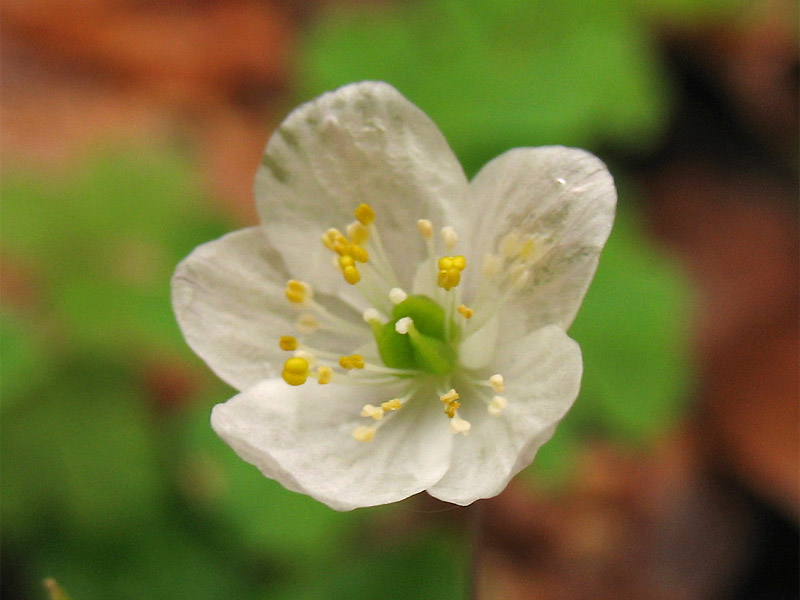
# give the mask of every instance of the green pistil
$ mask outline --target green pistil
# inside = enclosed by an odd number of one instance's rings
[[[451,341],[446,339],[445,312],[441,306],[427,296],[419,295],[411,295],[394,307],[391,321],[383,325],[376,322],[371,323],[381,359],[387,367],[406,369],[417,369],[438,375],[451,374],[457,365],[457,354],[454,347],[459,333],[456,324],[451,323]],[[406,317],[412,318],[413,324],[406,335],[398,333],[395,328],[396,321]]]

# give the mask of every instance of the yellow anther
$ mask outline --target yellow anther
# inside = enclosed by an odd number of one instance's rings
[[[341,367],[348,370],[355,369],[363,369],[365,365],[364,357],[358,354],[352,354],[354,355],[343,356],[339,359],[339,363]]]
[[[427,219],[421,219],[417,221],[417,226],[420,233],[424,239],[431,239],[433,235],[433,226],[431,221]]]
[[[375,419],[376,421],[382,419],[384,415],[384,411],[379,407],[369,404],[363,405],[360,415],[363,417],[369,417]]]
[[[447,290],[457,286],[460,282],[461,273],[464,269],[466,265],[466,260],[464,256],[458,255],[456,256],[447,256],[441,257],[438,261],[437,285]]]
[[[373,440],[377,431],[375,427],[361,426],[353,430],[352,437],[357,441],[364,442],[368,442]]]
[[[460,283],[460,271],[451,268],[446,270],[440,270],[437,275],[437,285],[448,291]]]
[[[299,386],[306,382],[309,370],[309,363],[305,358],[294,356],[296,357],[289,358],[284,364],[282,375],[285,382],[294,386]]]
[[[461,397],[455,389],[451,389],[444,394],[440,395],[440,400],[445,403],[450,402],[456,400]]]
[[[334,241],[337,237],[342,235],[337,229],[330,228],[321,237],[323,244],[330,250],[334,251]]]
[[[346,230],[347,236],[353,244],[359,245],[363,245],[369,240],[369,232],[366,226],[358,221],[354,221],[347,226]]]
[[[457,415],[455,415],[450,422],[450,427],[453,434],[458,434],[467,435],[471,429],[471,425],[469,422]]]
[[[349,267],[355,267],[355,261],[353,257],[349,255],[338,256],[338,261],[339,267],[343,270]]]
[[[508,404],[507,398],[497,395],[491,399],[487,409],[490,415],[496,416],[500,414],[505,409]]]
[[[354,210],[354,215],[357,220],[362,224],[366,226],[370,225],[375,219],[375,215],[374,211],[370,205],[362,203]]]
[[[350,243],[344,236],[337,232],[338,235],[333,239],[332,243],[332,247],[333,251],[340,255],[343,255],[348,253],[350,247]]]
[[[503,375],[499,374],[495,374],[490,377],[488,381],[494,392],[501,393],[505,391],[504,379]]]
[[[318,384],[326,384],[330,382],[333,375],[333,371],[330,367],[326,366],[320,366],[318,369]]]
[[[310,286],[303,282],[296,280],[289,280],[286,287],[285,294],[288,300],[293,303],[300,304],[304,302],[311,294]]]
[[[461,406],[457,399],[446,403],[444,411],[447,416],[451,419],[455,417],[455,413],[457,409]]]
[[[362,247],[354,243],[351,243],[348,250],[348,255],[353,258],[356,262],[365,263],[369,260],[369,255],[367,251]]]
[[[462,315],[466,320],[471,319],[474,314],[474,309],[469,308],[465,305],[461,304],[457,308],[458,313]]]
[[[348,266],[343,269],[343,274],[345,279],[349,284],[354,285],[360,281],[360,274],[355,266]]]
[[[457,245],[458,241],[458,236],[455,230],[452,226],[446,226],[441,229],[441,234],[443,241],[445,245],[448,249],[453,249]]]
[[[279,345],[282,350],[287,351],[292,351],[296,350],[298,346],[298,342],[296,338],[292,336],[285,335],[279,338]]]
[[[444,410],[447,416],[452,419],[455,415],[455,411],[461,406],[458,401],[459,395],[454,388],[440,396],[440,400],[446,405]]]
[[[399,410],[403,405],[399,399],[392,399],[384,402],[380,405],[383,412],[387,412]]]

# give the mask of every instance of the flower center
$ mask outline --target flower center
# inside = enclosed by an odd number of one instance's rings
[[[465,400],[462,394],[482,401],[489,415],[499,415],[507,406],[504,377],[498,373],[490,376],[470,358],[477,345],[487,345],[493,352],[495,339],[482,340],[475,334],[489,324],[505,302],[529,282],[532,265],[546,249],[535,236],[512,231],[499,241],[495,252],[484,257],[481,285],[474,293],[475,308],[460,303],[459,283],[467,264],[465,256],[437,254],[432,223],[424,218],[417,222],[418,232],[426,242],[427,256],[419,266],[418,276],[429,277],[428,293],[408,294],[401,289],[375,223],[375,213],[369,205],[362,204],[353,211],[356,218],[344,231],[330,229],[322,235],[322,242],[334,255],[334,263],[346,283],[355,287],[371,307],[364,311],[363,320],[370,327],[378,355],[369,360],[359,353],[340,355],[307,345],[290,335],[280,336],[279,346],[293,355],[285,361],[282,376],[287,385],[301,385],[314,378],[320,384],[336,383],[381,386],[398,383],[405,389],[400,396],[365,405],[359,414],[374,424],[355,427],[353,438],[366,442],[372,440],[380,427],[409,401],[419,396],[439,399],[453,433],[467,434],[472,426],[458,412]],[[319,329],[352,337],[356,324],[332,313],[314,299],[311,286],[304,282],[290,279],[285,290],[287,301],[304,311],[297,317],[296,328],[301,335],[312,334]],[[449,254],[458,245],[458,235],[451,226],[441,228],[441,240]],[[475,338],[482,342],[464,350]]]

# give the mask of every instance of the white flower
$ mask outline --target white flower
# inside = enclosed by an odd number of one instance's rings
[[[305,493],[339,510],[394,502],[424,490],[436,498],[462,505],[498,494],[551,436],[578,393],[582,369],[580,349],[566,334],[595,270],[599,254],[612,226],[616,195],[611,176],[599,160],[583,150],[555,147],[513,149],[488,163],[470,183],[435,124],[387,83],[363,82],[328,93],[290,113],[269,141],[255,182],[255,196],[262,224],[200,246],[179,265],[173,279],[173,306],[187,342],[219,376],[242,392],[212,410],[211,423],[216,432],[244,459],[291,490]]]

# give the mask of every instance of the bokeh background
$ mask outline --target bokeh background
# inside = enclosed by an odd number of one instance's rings
[[[2,598],[134,599],[255,599],[464,598],[470,585],[481,599],[582,599],[772,600],[797,598],[800,501],[798,378],[798,13],[793,0],[506,0],[316,1],[240,0],[2,0],[0,280],[0,333]],[[215,437],[208,424],[209,408],[233,394],[186,348],[171,314],[168,282],[175,264],[195,246],[256,220],[251,193],[253,176],[269,133],[296,104],[341,84],[368,78],[388,80],[437,121],[470,175],[491,157],[511,147],[558,143],[589,148],[607,162],[619,185],[619,217],[589,296],[571,332],[584,348],[586,371],[582,395],[552,441],[504,493],[471,511],[434,502],[424,494],[396,505],[341,514],[266,480]]]

